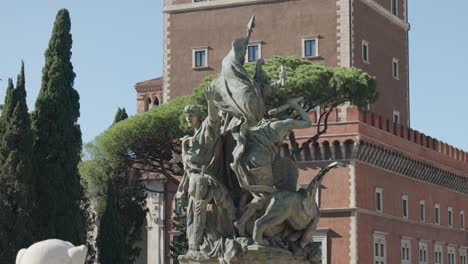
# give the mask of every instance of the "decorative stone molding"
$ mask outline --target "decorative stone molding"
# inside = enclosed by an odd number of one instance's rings
[[[338,49],[337,56],[338,56],[337,60],[339,65],[345,67],[351,67],[351,7],[351,0],[337,0],[337,45]]]
[[[171,56],[170,41],[170,14],[164,13],[164,42],[163,65],[163,103],[169,102],[170,98],[170,82],[171,78],[170,73],[170,62]]]
[[[286,1],[288,0],[219,0],[215,1],[206,1],[183,4],[171,5],[166,5],[163,10],[164,13],[177,13],[193,11],[211,9],[220,8],[233,7],[247,5],[260,4]]]
[[[405,30],[406,31],[410,30],[410,25],[405,21],[394,15],[388,10],[373,0],[359,0],[361,1],[388,19],[396,25]]]
[[[468,178],[465,176],[446,171],[429,164],[424,163],[410,158],[403,154],[388,150],[376,145],[360,142],[355,159],[375,166],[387,170],[412,178],[444,187],[451,190],[465,194],[468,194]]]
[[[313,161],[323,161],[338,160],[350,165],[355,161],[359,161],[408,177],[434,184],[464,194],[468,194],[468,176],[461,173],[450,172],[431,164],[411,158],[403,152],[397,152],[396,150],[390,149],[363,141],[356,143],[351,138],[342,142],[335,140],[334,142],[325,141],[304,146],[303,154],[296,157],[297,161],[301,163]],[[290,156],[290,152],[289,147],[286,143],[281,150],[281,156]]]

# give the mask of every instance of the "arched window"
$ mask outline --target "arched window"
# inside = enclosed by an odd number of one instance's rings
[[[332,155],[330,145],[328,141],[325,141],[322,144],[323,149],[324,147],[324,158],[322,159],[326,160],[330,160],[332,157]]]
[[[153,106],[159,106],[160,104],[159,98],[158,97],[154,97],[153,104]]]

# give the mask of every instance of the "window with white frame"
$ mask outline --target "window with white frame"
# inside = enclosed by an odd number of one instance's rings
[[[425,202],[424,200],[420,200],[419,208],[420,218],[420,222],[425,222],[426,217],[425,216],[426,212],[425,211]]]
[[[456,264],[456,252],[455,247],[450,246],[448,247],[447,248],[447,264]]]
[[[253,43],[249,43],[247,48],[246,59],[247,62],[254,62],[261,58],[261,42],[251,42]]]
[[[369,45],[368,41],[364,40],[362,42],[362,58],[363,62],[368,63],[369,63]]]
[[[420,241],[419,244],[419,264],[428,264],[428,243],[425,241]]]
[[[467,249],[465,248],[460,248],[459,252],[460,258],[460,264],[468,264],[467,261]]]
[[[386,245],[385,234],[375,233],[373,238],[374,248],[374,263],[377,264],[386,264]]]
[[[439,204],[435,204],[434,209],[434,223],[436,224],[440,224],[440,206]]]
[[[441,243],[437,243],[437,241],[434,246],[434,264],[443,264],[443,245]]]
[[[398,0],[390,0],[391,2],[391,13],[396,16],[397,14],[398,16]]]
[[[378,187],[377,187],[375,191],[375,207],[378,212],[382,212],[383,210],[383,189]]]
[[[464,226],[465,221],[464,218],[465,220],[464,214],[464,210],[460,210],[460,228],[463,229],[465,228],[465,224]]]
[[[317,57],[318,55],[318,37],[316,36],[308,36],[302,38],[302,42],[303,52],[302,56],[305,58],[310,58]]]
[[[312,238],[312,245],[310,245],[314,248],[312,250],[318,254],[320,254],[320,257],[317,256],[316,260],[320,259],[320,262],[317,263],[326,264],[328,263],[327,256],[327,234],[328,230],[322,230],[318,229],[314,234]]]
[[[393,58],[392,63],[392,72],[393,78],[398,80],[399,78],[399,60],[395,58]]]
[[[448,225],[449,227],[453,227],[453,209],[452,207],[448,207]]]
[[[395,110],[393,112],[393,123],[400,124],[400,112]]]
[[[411,241],[408,239],[402,239],[401,242],[401,264],[411,264]]]
[[[195,48],[192,50],[193,56],[193,60],[192,67],[195,68],[204,68],[208,66],[208,48],[206,47],[202,47],[204,48]]]
[[[401,202],[402,208],[402,215],[404,218],[408,218],[408,195],[402,195],[402,204]]]

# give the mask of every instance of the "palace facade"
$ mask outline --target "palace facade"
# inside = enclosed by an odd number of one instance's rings
[[[220,72],[221,60],[230,49],[230,41],[246,33],[247,29],[239,26],[248,21],[253,13],[256,17],[258,26],[254,30],[246,57],[246,63],[253,63],[260,58],[291,55],[329,66],[357,67],[376,77],[378,82],[379,100],[370,106],[370,113],[363,114],[350,104],[342,106],[333,115],[327,132],[315,143],[306,145],[304,151],[296,157],[301,170],[300,184],[308,184],[319,169],[331,160],[340,160],[344,165],[326,175],[317,197],[321,210],[320,226],[313,240],[322,248],[322,264],[362,264],[366,263],[385,264],[404,263],[467,264],[468,236],[465,213],[468,209],[468,153],[410,128],[409,100],[408,33],[407,0],[213,0],[209,1],[183,0],[164,0],[164,77],[136,83],[138,113],[182,95],[188,95],[205,77]],[[156,192],[150,193],[148,203],[151,207],[143,247],[147,248],[139,263],[169,263],[168,246],[172,235],[168,220],[175,205],[172,199],[177,182],[149,175],[145,180]],[[315,133],[314,129],[296,131],[297,140],[303,145]],[[289,146],[285,143],[281,155],[289,155]],[[316,115],[312,111],[311,118],[316,121]]]

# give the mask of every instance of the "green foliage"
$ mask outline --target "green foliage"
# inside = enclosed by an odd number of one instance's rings
[[[109,263],[128,263],[125,243],[126,239],[125,229],[128,228],[120,224],[122,221],[118,212],[119,208],[115,195],[116,191],[113,187],[111,181],[108,181],[108,186],[107,199],[106,203],[107,205],[100,220],[99,227],[99,231],[96,242],[99,253],[98,258],[99,263],[105,264]]]
[[[71,61],[72,37],[70,33],[71,25],[69,13],[66,9],[61,9],[57,15],[48,47],[45,53],[45,65],[43,69],[41,87],[32,116],[32,125],[34,133],[34,168],[37,179],[38,208],[37,209],[38,239],[57,238],[77,244],[84,243],[80,239],[81,225],[80,196],[81,188],[77,165],[80,160],[81,146],[81,134],[80,127],[77,123],[80,105],[78,92],[73,88],[75,75]]]
[[[356,68],[335,67],[333,68],[291,56],[285,57],[275,57],[266,60],[263,68],[268,75],[276,82],[279,78],[279,74],[282,64],[286,72],[286,85],[277,89],[276,93],[269,97],[265,101],[268,109],[276,108],[286,103],[287,99],[301,96],[305,98],[303,104],[306,110],[310,110],[317,106],[324,108],[329,107],[336,106],[344,103],[350,101],[362,110],[366,109],[368,103],[374,102],[377,98],[377,86],[376,79],[365,72]],[[196,89],[193,94],[199,104],[204,105],[203,100],[203,89],[199,89],[209,84],[209,83],[216,76],[210,76],[203,81]],[[250,63],[244,66],[252,77],[255,73],[256,64]]]
[[[12,115],[7,118],[2,119],[3,131],[0,144],[0,235],[2,242],[0,242],[0,263],[13,263],[19,249],[27,247],[33,242],[33,222],[34,180],[32,172],[32,139],[31,122],[26,103],[26,93],[25,86],[24,65],[22,65],[20,75],[18,75],[17,88],[13,90],[13,85],[10,78],[9,83],[6,104]],[[9,112],[4,112],[5,116]]]
[[[173,216],[171,220],[171,225],[176,231],[180,233],[179,235],[175,236],[171,242],[170,247],[170,254],[171,258],[173,258],[175,263],[177,263],[178,256],[183,255],[187,252],[189,246],[188,241],[186,236],[187,224],[187,218],[186,213],[178,213],[174,211]]]
[[[86,245],[88,249],[85,264],[96,264],[96,250],[94,241],[95,241],[94,233],[97,219],[96,220],[96,215],[91,205],[90,200],[85,194],[84,186],[80,191],[80,197],[81,223],[82,223],[81,227],[80,238],[81,241],[86,241]]]
[[[129,159],[135,162],[151,160],[155,162],[161,162],[172,158],[172,152],[173,140],[179,138],[187,131],[182,114],[184,106],[191,102],[190,97],[179,97],[166,104],[153,108],[147,112],[131,117],[114,125],[97,137],[95,141],[96,147],[91,151],[96,155],[108,160]]]
[[[1,122],[8,122],[8,120],[11,116],[13,112],[14,109],[13,108],[14,106],[12,104],[13,96],[13,92],[14,88],[13,81],[11,78],[9,78],[6,92],[5,99],[2,111],[1,120]]]
[[[83,183],[86,187],[87,195],[91,200],[94,208],[100,219],[96,247],[97,245],[99,262],[103,264],[110,263],[133,263],[140,253],[141,249],[136,246],[136,242],[141,239],[141,232],[146,214],[146,195],[142,186],[132,172],[129,164],[130,160],[120,155],[112,156],[116,153],[106,153],[105,149],[96,141],[87,144],[84,149],[87,153],[87,160],[81,163],[79,167],[83,179]],[[110,129],[122,122],[127,118],[126,110],[118,108],[113,124]]]
[[[113,124],[117,123],[128,118],[128,114],[126,112],[125,108],[121,108],[119,107],[114,118],[114,122]]]
[[[136,246],[136,242],[141,239],[141,234],[146,213],[146,196],[143,187],[128,174],[128,164],[122,164],[118,167],[107,170],[113,173],[111,178],[107,180],[106,205],[100,220],[99,229],[96,244],[99,252],[98,257],[99,263],[103,264],[120,263],[133,263],[140,254],[141,248]]]
[[[9,78],[4,102],[4,105],[2,105],[2,112],[0,118],[0,140],[2,138],[7,126],[9,119],[11,118],[13,105],[12,107],[11,104],[11,99],[12,101],[14,87],[13,82],[11,78]]]

